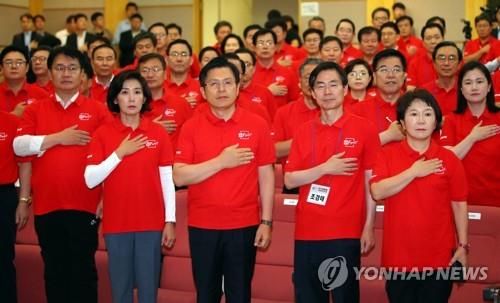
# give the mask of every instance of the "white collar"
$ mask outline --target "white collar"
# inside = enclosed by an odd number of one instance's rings
[[[56,93],[55,92],[56,101],[60,103],[63,108],[66,109],[73,103],[75,102],[79,95],[79,91],[77,91],[77,93],[73,95],[67,103],[64,103],[64,102],[60,96]]]

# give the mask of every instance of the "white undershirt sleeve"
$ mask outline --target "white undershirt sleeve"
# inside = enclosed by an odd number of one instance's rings
[[[175,187],[173,181],[172,170],[172,166],[160,166],[159,168],[161,185],[163,196],[165,212],[165,222],[175,222],[176,218],[175,214],[176,212],[175,197]]]
[[[41,155],[43,152],[40,150],[45,136],[23,135],[14,138],[13,143],[13,148],[16,155],[21,156]]]
[[[118,165],[121,161],[114,151],[109,157],[97,165],[87,165],[85,171],[84,176],[86,184],[89,188],[93,188],[105,180],[109,175]]]

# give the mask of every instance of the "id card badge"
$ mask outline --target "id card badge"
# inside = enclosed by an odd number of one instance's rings
[[[318,205],[325,206],[326,205],[330,190],[330,187],[316,184],[311,184],[310,190],[307,197],[307,202],[310,203]]]

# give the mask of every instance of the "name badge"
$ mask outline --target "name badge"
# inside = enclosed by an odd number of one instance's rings
[[[325,206],[327,202],[328,196],[330,191],[330,187],[316,184],[312,184],[309,191],[307,199],[307,202],[310,203],[318,205]]]

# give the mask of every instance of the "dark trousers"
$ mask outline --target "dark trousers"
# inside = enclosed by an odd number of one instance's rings
[[[46,296],[48,303],[92,303],[97,302],[97,272],[94,258],[98,243],[97,234],[97,224],[93,220],[96,216],[90,213],[72,210],[56,211],[43,215],[35,216],[35,227],[41,248],[41,252],[45,267],[44,272]]]
[[[197,291],[197,303],[211,303],[220,302],[222,295],[222,279],[224,276],[224,291],[227,303],[249,303],[251,296],[251,282],[254,270],[256,254],[256,248],[254,244],[257,226],[230,230],[212,230],[189,227],[189,236],[190,248],[194,278]]]
[[[16,273],[14,265],[16,232],[15,214],[18,203],[18,197],[17,192],[13,184],[8,185],[0,185],[0,301],[7,303],[17,303],[16,284]]]
[[[437,274],[435,272],[433,275],[422,280],[412,279],[408,280],[400,279],[395,280],[393,279],[386,281],[385,287],[389,302],[394,303],[447,303],[452,292],[453,282],[449,280],[437,280],[436,278]]]
[[[294,265],[294,278],[295,297],[297,303],[308,303],[312,302],[319,303],[329,303],[329,295],[331,294],[335,303],[355,303],[359,302],[359,281],[356,276],[355,267],[360,268],[360,239],[335,239],[333,240],[309,241],[295,240]]]

